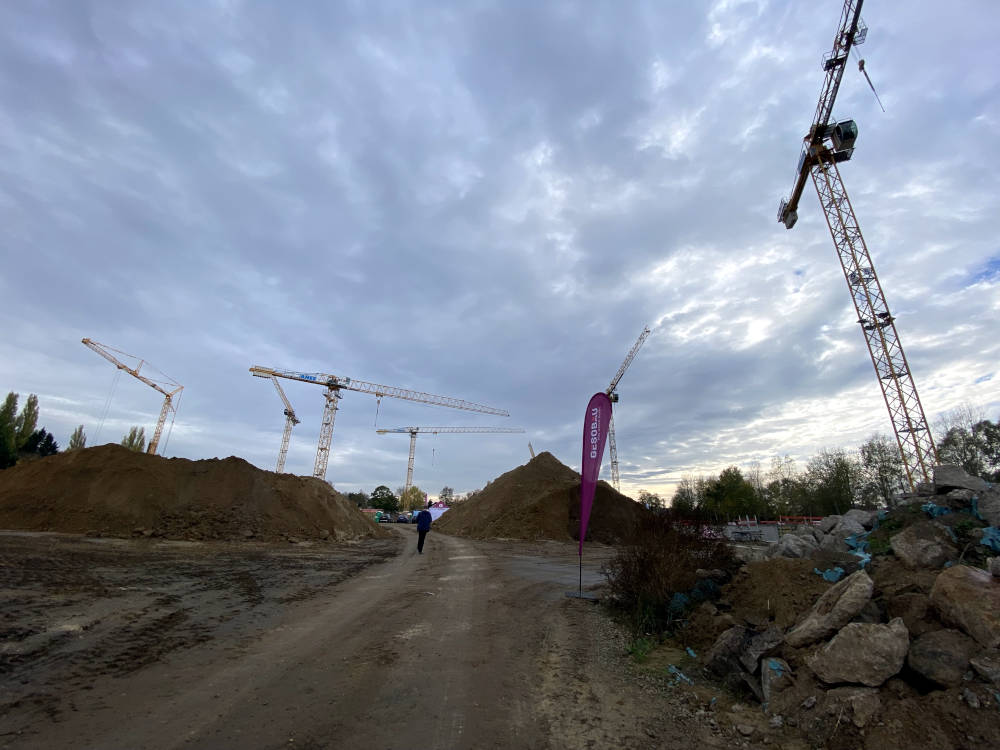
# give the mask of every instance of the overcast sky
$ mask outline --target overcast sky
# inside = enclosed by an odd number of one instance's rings
[[[791,232],[775,221],[778,202],[791,188],[802,138],[811,123],[842,1],[436,2],[8,0],[0,4],[0,390],[39,394],[41,420],[62,446],[81,422],[91,445],[119,440],[133,423],[152,431],[163,399],[79,343],[84,336],[147,360],[185,387],[163,454],[191,458],[238,456],[273,470],[285,419],[274,387],[248,373],[252,365],[334,374],[509,409],[506,419],[345,392],[338,411],[326,479],[344,491],[405,483],[408,436],[375,434],[375,426],[523,426],[525,435],[428,435],[417,438],[414,482],[429,492],[472,490],[529,459],[528,443],[578,468],[584,410],[591,394],[604,389],[646,324],[654,330],[620,384],[615,415],[623,490],[669,493],[677,479],[788,454],[803,463],[821,448],[854,447],[890,423],[823,215],[810,184]],[[859,124],[858,149],[842,171],[930,420],[965,402],[1000,418],[1000,231],[1000,10],[991,0],[914,3],[869,0],[863,8],[869,39],[859,49],[887,111],[884,115],[852,60],[833,114]],[[285,470],[312,473],[324,398],[318,386],[283,381],[298,417]]]

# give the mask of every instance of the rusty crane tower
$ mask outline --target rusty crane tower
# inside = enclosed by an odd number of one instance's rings
[[[832,110],[852,46],[862,44],[868,31],[860,17],[863,0],[845,0],[832,49],[824,58],[825,81],[810,130],[806,136],[798,164],[795,183],[790,197],[781,201],[777,218],[789,230],[796,224],[798,204],[807,179],[811,178],[823,209],[886,404],[911,488],[918,481],[931,481],[936,449],[895,324],[837,165],[851,158],[858,130],[854,120],[832,121]]]

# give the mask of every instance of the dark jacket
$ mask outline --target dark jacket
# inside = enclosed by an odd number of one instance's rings
[[[424,509],[419,512],[417,516],[417,527],[418,531],[429,531],[433,520],[432,516],[428,510]]]

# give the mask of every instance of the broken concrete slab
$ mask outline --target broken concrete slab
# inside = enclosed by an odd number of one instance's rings
[[[993,486],[977,493],[977,504],[980,517],[989,525],[1000,527],[1000,488]]]
[[[752,674],[756,671],[761,658],[775,653],[785,640],[781,629],[773,625],[762,632],[752,635],[745,643],[740,657],[740,661],[745,669]]]
[[[956,565],[941,572],[936,578],[930,594],[930,600],[944,623],[957,627],[988,649],[1000,647],[1000,580],[994,578],[986,571],[962,565]]]
[[[873,582],[864,570],[860,570],[835,584],[820,597],[805,618],[788,633],[785,641],[795,649],[828,637],[835,633],[857,615],[872,597]]]
[[[828,684],[845,683],[857,683],[876,688],[899,672],[904,663],[909,646],[909,634],[901,618],[896,618],[888,624],[851,623],[843,627],[834,638],[816,653],[807,663],[820,680]]]
[[[929,680],[943,687],[955,687],[962,683],[964,675],[969,668],[970,659],[980,650],[980,646],[971,638],[958,630],[950,629],[944,629],[925,633],[917,638],[911,643],[907,656],[907,663],[909,667]]]
[[[970,659],[970,664],[979,675],[1000,689],[1000,650],[995,649],[982,652]]]
[[[791,668],[784,660],[776,657],[766,657],[761,664],[761,686],[764,703],[769,703],[781,692],[793,686],[794,680]]]

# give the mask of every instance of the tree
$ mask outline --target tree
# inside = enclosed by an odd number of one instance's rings
[[[893,495],[902,489],[906,480],[903,462],[897,444],[885,434],[874,433],[859,449],[862,478],[862,495],[864,504],[872,506],[882,505],[891,508]]]
[[[66,451],[70,451],[82,449],[86,447],[86,442],[87,438],[84,429],[84,425],[80,424],[74,431],[71,436]]]
[[[145,442],[144,428],[133,426],[127,435],[122,438],[121,445],[133,451],[142,452],[145,448]]]
[[[370,501],[371,507],[389,512],[398,512],[399,508],[399,500],[386,485],[380,485],[372,491]]]
[[[996,421],[982,420],[974,426],[974,430],[981,440],[985,463],[991,471],[986,478],[994,482],[1000,481],[1000,418]]]
[[[16,464],[17,452],[15,439],[16,431],[15,425],[17,414],[17,408],[18,394],[9,392],[0,410],[0,470]]]
[[[53,436],[43,428],[33,432],[28,439],[20,452],[22,454],[36,455],[44,457],[58,453],[58,445]]]
[[[670,507],[675,513],[682,518],[690,518],[694,516],[699,504],[699,500],[695,480],[690,477],[682,477],[672,497]]]
[[[810,495],[809,502],[809,515],[820,515],[843,514],[860,498],[862,479],[859,463],[842,449],[830,450],[824,449],[810,460],[806,472],[806,480]]]
[[[643,489],[639,491],[637,499],[640,504],[651,510],[663,509],[665,506],[663,499],[658,495]]]
[[[940,415],[936,423],[935,430],[940,437],[937,443],[938,460],[943,463],[960,465],[969,475],[982,476],[988,470],[986,452],[982,439],[982,428],[977,431],[976,427],[986,421],[982,409],[967,403]]]
[[[438,496],[439,501],[443,502],[446,506],[450,507],[453,502],[454,502],[455,496],[453,488],[446,486],[444,486]]]
[[[426,506],[426,493],[417,486],[412,486],[402,493],[400,499],[400,504],[403,510],[410,511],[421,509]]]
[[[739,468],[732,466],[724,470],[717,479],[709,480],[704,491],[704,509],[716,517],[727,518],[764,515],[765,507],[754,491],[753,487],[743,476]]]
[[[369,507],[370,499],[367,493],[360,491],[358,492],[351,492],[347,494],[347,499],[359,508],[364,508]]]
[[[29,439],[36,430],[39,412],[37,395],[30,394],[20,412],[15,419],[14,426],[14,435],[15,449],[21,451]]]

